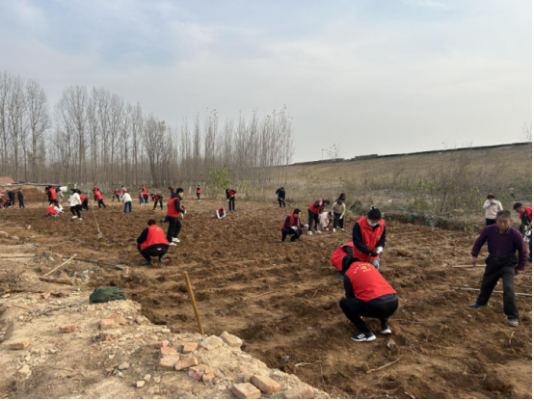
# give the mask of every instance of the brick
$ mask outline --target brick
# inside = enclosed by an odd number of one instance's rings
[[[265,376],[260,376],[254,375],[251,379],[251,383],[259,389],[266,394],[270,394],[281,391],[281,386],[277,382],[270,378]]]
[[[98,339],[102,341],[108,341],[119,338],[122,336],[122,332],[119,330],[110,330],[108,331],[100,332],[96,339]]]
[[[105,330],[107,330],[115,327],[116,325],[115,321],[112,319],[102,319],[101,321],[100,319],[99,325],[100,329]]]
[[[242,384],[234,384],[231,389],[232,393],[237,397],[241,399],[261,399],[261,394],[260,390],[256,388],[256,387],[249,383],[244,383]]]
[[[211,383],[215,376],[215,372],[213,371],[212,371],[208,373],[203,374],[202,381],[206,384]]]
[[[169,343],[167,340],[163,340],[165,341],[158,342],[154,344],[154,348],[158,349],[160,348],[167,347]]]
[[[190,367],[198,365],[198,359],[192,356],[188,356],[190,357],[182,357],[175,365],[175,370],[182,370],[190,368]]]
[[[210,367],[206,365],[201,364],[196,366],[189,368],[188,373],[188,375],[198,381],[202,380],[203,375],[205,374],[209,374],[214,371]]]
[[[176,349],[171,347],[165,346],[163,347],[161,347],[159,351],[160,352],[160,356],[163,356],[172,354],[176,354],[178,353]]]
[[[77,327],[77,325],[75,324],[69,324],[60,326],[59,325],[59,329],[60,333],[70,333],[76,331]]]
[[[214,335],[211,336],[205,339],[200,343],[200,347],[208,351],[210,351],[221,347],[225,345],[224,341],[220,338]]]
[[[182,349],[182,353],[186,354],[191,353],[197,350],[198,346],[198,344],[196,343],[192,343],[186,343],[184,344]]]
[[[136,387],[139,388],[141,388],[145,386],[145,381],[141,380],[142,381],[137,381],[136,383]]]
[[[314,392],[312,387],[308,385],[304,384],[300,385],[292,388],[285,391],[284,394],[284,398],[289,399],[312,399],[314,396]]]
[[[178,362],[180,358],[180,354],[168,354],[160,358],[157,365],[158,370],[175,370],[175,366],[177,362]]]
[[[226,344],[232,347],[240,347],[243,343],[243,341],[238,337],[234,335],[230,334],[226,332],[223,332],[220,337]]]
[[[30,343],[30,339],[26,338],[22,338],[20,339],[16,339],[18,340],[9,343],[8,345],[11,350],[20,350],[26,348]]]
[[[46,292],[41,294],[40,295],[42,299],[48,299],[50,296],[51,295],[50,292]]]

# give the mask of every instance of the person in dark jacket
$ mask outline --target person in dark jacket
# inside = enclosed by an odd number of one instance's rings
[[[529,256],[528,258],[529,262],[532,262],[532,206],[526,206],[519,202],[518,202],[513,205],[513,209],[518,213],[521,220],[520,232],[524,235],[525,242],[529,243]]]
[[[285,198],[286,195],[284,187],[280,187],[282,188],[277,189],[276,194],[278,198],[279,207],[286,207]]]
[[[388,335],[392,333],[388,323],[389,317],[394,314],[398,307],[398,299],[395,291],[387,281],[371,263],[361,262],[356,258],[352,260],[343,280],[346,298],[340,300],[340,306],[346,317],[355,325],[359,332],[351,337],[352,341],[361,342],[375,341],[376,337],[360,317],[376,318],[381,320],[381,334]]]
[[[356,222],[353,228],[352,238],[354,245],[354,257],[356,257],[363,262],[367,262],[373,264],[378,270],[380,265],[380,255],[383,251],[386,240],[386,229],[384,220],[382,219],[380,210],[372,206],[370,210],[368,211],[367,216],[360,219]]]
[[[185,208],[183,208],[181,204],[181,200],[183,199],[184,191],[182,188],[178,188],[176,193],[171,194],[168,205],[167,214],[164,220],[169,223],[169,226],[167,234],[167,239],[172,247],[177,245],[175,244],[180,242],[178,236],[181,230],[181,225],[180,218],[182,218],[186,212]]]
[[[10,190],[7,192],[9,200],[12,206],[13,205],[15,204],[15,193],[11,190]]]
[[[163,229],[156,225],[156,221],[152,219],[148,221],[148,227],[143,230],[143,231],[137,239],[137,248],[146,261],[141,265],[153,265],[151,257],[158,257],[160,264],[164,262],[163,256],[168,252],[169,243],[166,238]]]
[[[285,240],[288,234],[292,234],[290,241],[293,242],[297,241],[303,233],[301,227],[307,227],[307,225],[302,225],[301,221],[302,213],[300,209],[295,209],[292,214],[288,215],[285,220],[281,230],[282,232],[282,237],[281,242],[285,242]]]
[[[511,213],[505,209],[497,213],[496,224],[485,227],[473,246],[471,253],[473,266],[476,266],[477,258],[483,245],[487,242],[489,254],[485,261],[486,265],[479,294],[475,303],[469,305],[472,309],[487,306],[493,290],[499,279],[502,279],[504,313],[507,317],[509,325],[515,327],[519,325],[519,313],[516,304],[513,286],[515,276],[524,270],[527,259],[527,253],[521,233],[511,225]]]
[[[227,189],[226,190],[226,196],[228,201],[229,207],[229,211],[231,211],[235,210],[235,197],[236,191],[232,189],[234,188],[231,186]]]
[[[24,201],[24,196],[21,188],[19,188],[17,194],[18,199],[19,203],[19,208],[25,208]]]

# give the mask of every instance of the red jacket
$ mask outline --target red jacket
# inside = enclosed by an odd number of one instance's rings
[[[374,229],[367,223],[367,217],[363,217],[356,222],[360,225],[363,244],[371,251],[376,251],[376,246],[380,239],[384,231],[385,223],[383,219],[380,220],[378,228]],[[363,262],[369,262],[375,260],[379,258],[379,256],[374,257],[370,255],[366,254],[362,252],[354,245],[353,253],[353,257],[357,258]]]
[[[143,250],[150,246],[158,244],[170,245],[167,240],[163,229],[155,224],[148,226],[148,232],[147,239],[140,245],[140,249]]]
[[[119,189],[117,188],[115,188],[114,191],[115,195],[119,195],[120,193]]]
[[[46,213],[49,214],[55,215],[58,214],[58,211],[56,210],[55,209],[56,206],[55,205],[51,205],[48,209]]]
[[[308,210],[312,211],[312,212],[317,214],[321,212],[324,208],[323,199],[316,201],[310,205]]]
[[[355,247],[354,246],[353,242],[348,242],[336,249],[332,255],[330,261],[338,270],[342,271],[343,269],[343,260],[348,254],[342,249],[347,246],[351,247]]]
[[[96,197],[97,201],[99,201],[103,199],[103,197],[100,191],[96,190],[94,193],[94,194]]]
[[[83,203],[86,198],[86,196],[84,195],[80,195],[80,199],[82,203]]]
[[[345,274],[350,279],[355,297],[365,302],[368,302],[384,295],[395,294],[396,292],[387,281],[373,265],[369,263],[359,262],[353,262]]]
[[[50,195],[50,200],[56,200],[57,196],[56,197],[56,192],[55,188],[51,188],[49,189]]]

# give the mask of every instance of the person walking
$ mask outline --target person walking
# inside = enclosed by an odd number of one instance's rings
[[[97,189],[98,190],[94,191],[95,196],[98,203],[98,208],[101,209],[102,205],[104,208],[108,208],[107,207],[104,202],[102,193]]]
[[[181,202],[184,192],[182,188],[178,188],[176,193],[171,194],[171,198],[169,200],[166,218],[165,219],[169,224],[167,235],[167,239],[170,246],[176,246],[176,243],[180,242],[178,236],[181,230],[181,224],[180,220],[186,212],[185,208],[182,207]]]
[[[494,194],[488,194],[487,199],[482,206],[485,210],[486,226],[496,224],[496,217],[497,213],[503,209],[501,202],[497,200]]]
[[[315,223],[315,230],[317,234],[321,234],[323,232],[318,228],[320,222],[319,218],[319,214],[324,210],[325,206],[330,204],[330,201],[326,200],[320,199],[311,204],[308,209],[308,216],[309,220],[308,227],[308,235],[312,235],[312,228]]]
[[[201,190],[201,186],[199,185],[201,184],[197,185],[196,190],[196,195],[198,200],[200,200]]]
[[[346,207],[344,202],[340,199],[338,199],[334,204],[332,207],[332,211],[334,216],[333,230],[332,230],[334,233],[339,226],[340,231],[344,231],[344,216],[346,212]]]
[[[519,314],[516,303],[513,285],[515,276],[524,270],[527,259],[527,253],[521,233],[511,225],[511,213],[506,210],[497,211],[496,224],[486,226],[475,242],[471,252],[473,266],[477,264],[477,259],[483,245],[487,242],[489,255],[485,260],[486,266],[482,280],[480,292],[475,303],[468,305],[472,308],[478,308],[487,306],[493,290],[499,279],[502,279],[503,289],[503,301],[504,313],[507,317],[509,325],[515,327],[519,325]]]
[[[78,194],[76,189],[72,188],[70,190],[71,194],[68,200],[70,205],[70,210],[72,214],[72,219],[75,219],[82,220],[80,212],[82,205],[82,203],[79,194]]]
[[[356,222],[353,228],[352,238],[354,245],[354,257],[364,262],[372,263],[379,270],[380,262],[380,255],[383,251],[386,240],[386,229],[384,220],[382,219],[380,210],[372,206],[368,212],[366,217],[363,217]]]
[[[132,200],[130,195],[127,191],[122,194],[122,200],[124,204],[124,209],[123,213],[125,214],[128,212],[132,213]]]
[[[279,207],[286,207],[285,198],[286,195],[284,187],[280,187],[282,188],[277,189],[277,191],[275,192],[278,198]]]
[[[524,239],[529,245],[529,254],[528,258],[529,262],[532,262],[532,206],[526,206],[519,202],[517,202],[513,205],[513,209],[518,213],[521,220],[520,232],[524,235]]]
[[[137,239],[137,248],[141,254],[145,258],[145,262],[141,265],[153,265],[151,257],[157,257],[160,263],[164,262],[163,256],[167,253],[169,245],[169,241],[166,239],[164,231],[161,227],[157,226],[155,220],[152,219],[147,222],[148,227],[143,230],[143,231]]]
[[[19,208],[21,209],[25,208],[24,201],[24,196],[21,188],[19,188],[17,194],[18,199],[19,203]]]
[[[227,189],[226,190],[226,196],[228,201],[229,207],[229,211],[231,211],[235,210],[235,196],[236,192],[235,189],[234,191],[232,186],[231,186]]]

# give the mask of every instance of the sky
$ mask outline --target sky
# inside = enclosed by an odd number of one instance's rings
[[[38,81],[44,88],[52,105],[57,102],[63,89],[71,85],[104,87],[170,123],[179,125],[184,117],[191,119],[209,109],[217,109],[221,119],[249,116],[257,109],[260,115],[286,106],[292,118],[297,150],[294,161],[320,160],[334,144],[340,149],[339,157],[349,158],[357,155],[403,153],[463,146],[476,146],[524,141],[524,126],[532,123],[532,6],[530,0],[290,0],[219,0],[205,1],[137,0],[0,0],[0,70]]]

